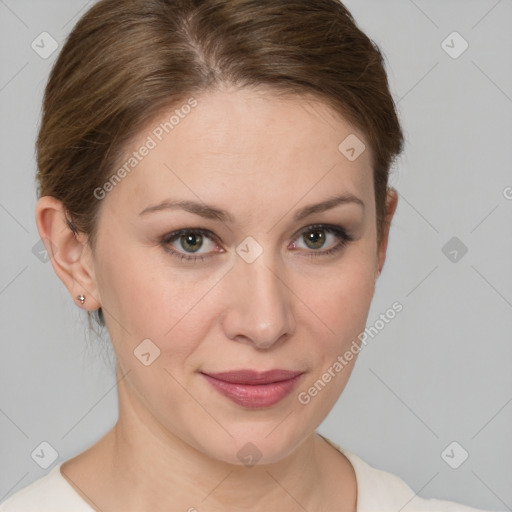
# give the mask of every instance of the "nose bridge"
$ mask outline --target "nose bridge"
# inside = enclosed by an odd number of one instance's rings
[[[230,280],[231,296],[230,307],[225,319],[224,327],[228,336],[232,339],[244,340],[251,342],[260,348],[267,348],[279,341],[284,334],[290,333],[293,327],[293,319],[290,300],[290,292],[283,282],[283,277],[272,250],[263,250],[255,259],[245,258],[243,251],[236,259]],[[244,245],[240,243],[239,250],[244,249]]]

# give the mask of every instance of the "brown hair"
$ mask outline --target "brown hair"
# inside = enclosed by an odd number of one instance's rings
[[[90,244],[94,248],[96,222],[101,201],[92,192],[105,184],[130,141],[151,120],[165,109],[186,101],[191,95],[202,93],[224,84],[242,87],[268,86],[280,94],[312,94],[331,107],[365,135],[372,151],[378,238],[380,242],[385,219],[385,205],[390,167],[394,158],[402,151],[404,139],[388,84],[382,55],[377,46],[357,26],[348,10],[337,0],[100,0],[87,11],[72,30],[53,67],[45,91],[41,124],[37,142],[38,196],[49,195],[62,200],[72,231],[86,233]],[[101,309],[96,320],[104,325]]]

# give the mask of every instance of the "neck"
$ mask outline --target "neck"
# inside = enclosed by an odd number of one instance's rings
[[[293,453],[273,464],[257,464],[251,467],[236,465],[213,459],[184,441],[179,437],[148,422],[142,422],[132,416],[133,410],[127,410],[120,418],[114,430],[114,442],[112,448],[112,466],[116,481],[120,487],[118,496],[123,496],[134,510],[150,510],[154,511],[183,510],[192,512],[206,510],[211,511],[242,510],[246,511],[277,510],[289,510],[294,501],[298,509],[315,510],[322,493],[322,472],[318,462],[318,444],[322,442],[313,434]]]
[[[177,510],[190,512],[240,510],[248,512],[266,510],[326,510],[339,509],[342,502],[348,505],[342,510],[355,510],[355,476],[351,465],[342,455],[313,432],[295,451],[273,464],[257,464],[251,467],[232,464],[212,458],[162,427],[142,404],[130,397],[123,382],[119,386],[119,418],[115,427],[99,442],[87,452],[85,464],[73,474],[81,479],[80,493],[93,507],[103,511],[118,510],[151,510],[155,512]]]

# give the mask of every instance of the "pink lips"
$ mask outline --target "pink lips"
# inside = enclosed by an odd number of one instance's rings
[[[303,372],[292,371],[279,369],[262,372],[246,369],[241,370],[208,374],[201,372],[208,382],[219,392],[239,405],[249,408],[256,408],[269,407],[277,403],[286,397],[295,387]]]

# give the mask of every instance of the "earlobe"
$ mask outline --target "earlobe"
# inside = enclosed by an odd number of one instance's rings
[[[54,270],[68,290],[75,303],[84,309],[92,311],[102,306],[97,288],[91,252],[83,234],[75,234],[69,225],[62,202],[52,196],[43,196],[38,200],[36,208],[36,222],[40,238],[44,243]]]
[[[395,188],[389,187],[388,188],[386,200],[386,212],[385,223],[383,230],[382,238],[378,248],[377,263],[377,267],[375,273],[375,279],[376,281],[381,272],[385,262],[390,228],[392,219],[396,211],[398,200],[398,194]]]

